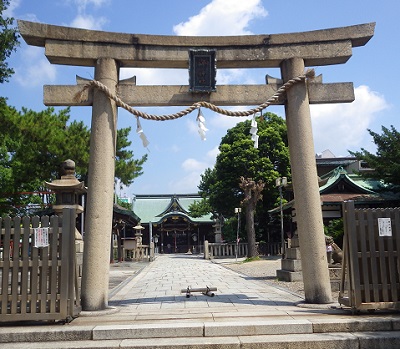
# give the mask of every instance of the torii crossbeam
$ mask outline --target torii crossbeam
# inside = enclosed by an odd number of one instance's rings
[[[256,105],[262,103],[280,87],[280,80],[262,85],[241,85],[217,86],[215,93],[191,93],[188,86],[139,86],[131,81],[119,81],[119,69],[123,67],[164,68],[189,69],[189,51],[195,49],[211,49],[215,51],[218,69],[239,68],[280,68],[283,82],[304,74],[304,67],[343,64],[352,56],[352,48],[365,45],[374,34],[375,23],[299,33],[217,37],[190,37],[113,33],[56,26],[18,20],[19,31],[27,44],[45,47],[45,55],[52,64],[91,66],[95,68],[95,79],[102,83],[131,106],[177,106],[193,104],[201,99],[217,105]],[[306,302],[313,303],[329,303],[331,299],[330,283],[327,264],[309,106],[310,103],[335,103],[350,102],[354,100],[353,83],[324,84],[320,79],[312,83],[298,83],[287,91],[286,99],[276,103],[285,105],[293,183],[296,202],[301,202],[296,208]],[[90,155],[87,212],[82,289],[82,305],[84,310],[102,310],[108,307],[108,277],[112,215],[117,108],[114,102],[97,90],[89,89],[78,103],[73,97],[83,89],[81,84],[69,86],[44,86],[44,104],[50,106],[92,106],[91,143]]]

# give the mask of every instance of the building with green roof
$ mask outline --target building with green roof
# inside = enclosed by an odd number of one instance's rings
[[[198,194],[165,194],[163,195],[136,195],[133,200],[132,208],[135,213],[140,219],[141,224],[145,229],[142,231],[143,235],[143,243],[147,244],[152,240],[155,242],[157,250],[161,253],[176,253],[199,252],[205,239],[211,242],[220,241],[220,231],[212,218],[212,214],[210,213],[201,217],[192,217],[189,212],[190,205],[202,199]]]
[[[344,201],[354,201],[356,208],[398,207],[400,203],[400,195],[382,190],[385,186],[380,179],[367,179],[361,176],[361,172],[374,171],[367,167],[366,164],[358,160],[354,157],[317,157],[316,160],[317,171],[319,178],[321,205],[324,224],[328,224],[330,220],[337,219],[342,217],[342,206]],[[290,214],[291,220],[285,224],[285,231],[288,236],[291,236],[296,228],[295,221],[296,223],[296,204],[301,204],[301,197],[290,200],[282,206],[286,214]],[[280,211],[280,206],[268,212],[273,215],[279,215]]]

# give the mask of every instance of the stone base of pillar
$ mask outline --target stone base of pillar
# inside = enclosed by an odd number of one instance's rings
[[[303,277],[301,269],[301,260],[300,255],[299,240],[297,236],[296,236],[291,239],[290,244],[288,244],[292,247],[286,249],[285,254],[285,258],[281,260],[281,269],[276,271],[277,278],[282,281],[292,282],[297,281],[303,281]]]
[[[290,282],[303,281],[303,279],[302,272],[300,271],[295,272],[287,270],[281,270],[283,269],[279,270],[276,270],[276,275],[279,280],[282,281]]]
[[[331,290],[334,291],[340,291],[340,287],[341,281],[342,270],[341,266],[329,266],[329,273],[331,286]]]
[[[299,241],[298,237],[291,238],[291,247],[286,249],[285,258],[281,260],[281,269],[276,271],[276,275],[279,280],[288,282],[292,282],[303,281],[303,277],[301,267],[301,258],[300,254]],[[340,287],[341,278],[341,274],[342,270],[340,265],[329,265],[329,273],[331,288],[332,291],[339,291]]]

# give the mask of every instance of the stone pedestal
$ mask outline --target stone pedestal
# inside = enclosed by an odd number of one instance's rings
[[[331,286],[331,290],[336,292],[340,290],[341,277],[342,273],[342,267],[341,265],[335,266],[337,265],[330,265],[329,268],[330,282]]]
[[[291,239],[291,247],[286,249],[286,258],[281,260],[281,269],[276,271],[276,275],[279,280],[284,281],[290,282],[299,281],[303,281],[302,271],[301,264],[301,257],[299,245],[299,240],[296,236]],[[341,276],[342,270],[341,265],[337,265],[329,264],[328,270],[330,279],[331,291],[339,291],[340,289]]]
[[[281,260],[281,269],[276,271],[276,275],[279,280],[291,282],[296,281],[302,281],[303,279],[301,265],[301,261],[299,244],[299,240],[297,236],[296,236],[291,239],[291,247],[286,249],[286,258]]]

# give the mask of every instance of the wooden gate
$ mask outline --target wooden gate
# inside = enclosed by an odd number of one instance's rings
[[[369,310],[393,308],[400,310],[400,208],[374,209],[355,209],[353,201],[343,203],[344,223],[344,231],[342,277],[338,303],[351,307],[353,311],[365,309]]]
[[[75,247],[75,210],[64,209],[62,219],[56,216],[48,217],[21,217],[0,219],[1,234],[0,239],[0,322],[35,320],[61,320],[70,321],[80,310],[80,297],[76,278]]]

